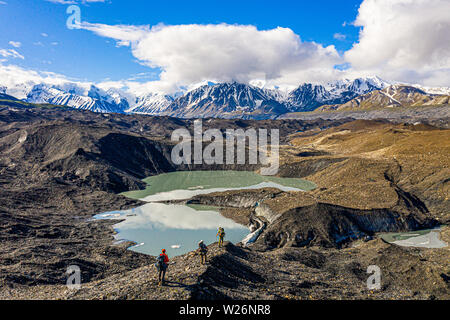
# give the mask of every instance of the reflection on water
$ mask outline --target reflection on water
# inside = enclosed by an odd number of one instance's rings
[[[110,212],[97,215],[96,219],[119,219],[123,221],[115,225],[117,240],[124,239],[133,241],[138,244],[130,249],[139,252],[154,255],[160,254],[161,248],[165,248],[170,256],[180,255],[196,249],[199,240],[203,240],[207,244],[217,241],[216,236],[217,229],[222,226],[226,230],[226,240],[236,243],[244,239],[250,233],[248,228],[222,216],[216,208],[209,207],[201,208],[191,207],[184,205],[172,205],[157,203],[157,201],[180,200],[188,199],[196,195],[233,190],[270,188],[277,188],[284,191],[294,191],[311,190],[316,186],[312,183],[301,179],[270,177],[264,177],[252,172],[224,171],[197,171],[195,172],[176,172],[150,177],[143,180],[149,185],[145,190],[124,193],[127,197],[144,200],[149,203],[141,207],[129,210]]]
[[[127,219],[114,225],[117,232],[116,239],[126,239],[131,240],[139,244],[130,249],[139,252],[154,255],[159,254],[161,249],[165,248],[170,256],[180,255],[196,249],[199,240],[203,240],[208,244],[217,241],[215,237],[217,230],[219,226],[224,227],[226,231],[226,240],[236,243],[242,240],[249,232],[248,228],[222,216],[217,211],[211,210],[196,210],[190,207],[183,205],[169,205],[157,203],[150,203],[135,209],[113,212],[97,215],[96,219]]]
[[[104,218],[111,218],[111,214],[116,219],[121,219],[126,218],[126,220],[117,224],[116,227],[122,230],[129,229],[148,228],[149,230],[156,229],[162,230],[169,229],[195,230],[202,229],[215,230],[220,226],[227,228],[240,228],[241,226],[232,220],[226,218],[214,211],[198,211],[185,205],[169,205],[158,203],[149,203],[134,209],[126,210],[115,213],[106,213],[98,216]]]

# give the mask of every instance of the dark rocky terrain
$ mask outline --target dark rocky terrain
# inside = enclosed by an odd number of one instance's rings
[[[156,118],[144,116],[130,116],[115,114],[99,114],[58,107],[25,105],[21,103],[10,102],[8,106],[1,107],[0,112],[0,182],[2,186],[0,193],[2,256],[2,270],[0,277],[9,283],[35,284],[59,282],[67,276],[60,269],[73,262],[88,266],[86,273],[87,279],[108,274],[109,267],[119,272],[122,265],[119,260],[125,259],[122,267],[126,269],[149,261],[148,257],[110,246],[112,240],[111,227],[112,222],[94,222],[89,219],[96,213],[136,206],[141,203],[116,194],[124,191],[138,189],[146,185],[140,180],[147,176],[165,172],[189,169],[184,167],[176,167],[170,163],[171,144],[168,140],[173,130],[182,127],[192,129],[192,121],[183,121],[171,118]],[[330,122],[316,121],[304,122],[280,121],[276,123],[266,121],[267,127],[278,127],[285,133],[334,124]],[[220,126],[235,128],[245,128],[251,125],[252,121],[218,120]],[[118,261],[104,250],[117,251]],[[214,122],[205,123],[204,128],[214,127]]]
[[[286,119],[309,120],[315,119],[336,120],[348,119],[375,120],[384,119],[394,123],[409,123],[413,124],[417,122],[425,122],[435,126],[448,128],[450,125],[450,108],[447,104],[443,106],[429,106],[407,107],[398,106],[394,108],[374,108],[365,110],[356,108],[352,109],[347,109],[335,111],[328,109],[322,111],[306,112],[288,113],[281,116],[277,119]]]
[[[256,242],[248,247],[229,244],[224,248],[210,247],[210,262],[205,266],[200,265],[194,252],[174,258],[168,275],[169,287],[157,287],[152,257],[125,250],[131,243],[113,244],[113,221],[94,221],[90,218],[97,213],[139,206],[141,202],[122,197],[119,192],[145,187],[141,179],[151,175],[178,170],[221,169],[258,169],[251,167],[190,167],[173,165],[170,160],[172,130],[183,127],[192,129],[192,121],[163,117],[94,113],[47,105],[33,105],[9,101],[0,108],[0,299],[216,299],[220,298],[251,299],[449,299],[449,249],[424,249],[404,248],[385,243],[375,235],[382,231],[408,231],[443,224],[442,239],[449,242],[449,204],[449,138],[448,121],[443,125],[423,119],[421,124],[394,124],[387,121],[355,121],[351,118],[336,120],[321,119],[262,121],[226,120],[204,120],[203,128],[278,128],[284,144],[281,149],[281,176],[305,178],[316,183],[318,188],[308,193],[284,192],[271,189],[200,196],[190,202],[223,206],[224,215],[243,223],[258,219],[266,223],[266,228]],[[383,290],[370,292],[365,287],[367,265],[377,264],[383,271]],[[65,287],[67,265],[77,264],[82,268],[83,289],[71,292]],[[257,202],[262,204],[255,210],[253,206]]]

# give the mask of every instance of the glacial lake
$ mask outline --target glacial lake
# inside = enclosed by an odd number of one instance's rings
[[[410,232],[398,233],[389,233],[381,234],[380,237],[387,242],[401,246],[407,247],[430,248],[445,248],[448,244],[440,239],[440,228],[436,228],[434,229],[429,229]]]
[[[181,255],[196,249],[198,245],[198,241],[203,240],[207,245],[217,241],[216,236],[218,227],[224,227],[226,234],[225,240],[234,243],[242,241],[250,232],[247,226],[242,225],[224,217],[220,214],[218,208],[157,203],[158,201],[177,200],[185,200],[199,194],[206,194],[231,190],[256,189],[271,187],[286,191],[308,191],[316,187],[313,183],[300,179],[262,176],[252,172],[230,171],[193,171],[191,172],[175,172],[149,177],[143,180],[149,185],[145,190],[127,192],[122,194],[128,197],[149,202],[141,207],[127,210],[107,212],[95,216],[94,219],[113,219],[124,220],[114,226],[117,233],[115,237],[117,241],[128,240],[138,243],[129,250],[152,255],[158,255],[163,247],[167,250],[169,257]]]

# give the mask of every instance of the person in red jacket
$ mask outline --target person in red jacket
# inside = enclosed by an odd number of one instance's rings
[[[169,258],[167,254],[165,249],[162,249],[162,252],[158,258],[157,264],[156,265],[159,271],[159,281],[158,285],[163,285],[165,280],[164,280],[167,269],[168,268]]]

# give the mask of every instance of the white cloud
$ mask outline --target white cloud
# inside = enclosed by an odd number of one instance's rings
[[[289,28],[277,28],[270,30],[258,30],[255,26],[222,24],[212,25],[139,26],[94,24],[83,22],[78,27],[117,41],[117,46],[129,46],[136,61],[144,65],[162,70],[160,80],[141,83],[141,76],[117,81],[105,81],[96,85],[104,89],[116,88],[137,94],[147,93],[151,91],[173,93],[182,87],[188,90],[208,81],[216,82],[233,81],[262,84],[268,87],[294,88],[303,82],[324,82],[345,77],[349,78],[378,75],[384,79],[433,86],[450,86],[450,0],[363,0],[354,25],[362,28],[358,42],[341,57],[333,46],[326,46],[313,42],[305,42]],[[26,70],[12,66],[5,67],[0,63],[0,78],[3,84],[7,72],[11,73],[7,82],[34,82],[59,83],[72,81],[61,75]],[[25,59],[18,52],[12,49],[0,49],[0,57]],[[334,69],[336,65],[346,65],[351,63],[351,68]],[[337,33],[333,37],[342,41],[345,35]],[[33,44],[44,46],[40,41]],[[48,37],[47,33],[42,33],[42,37]],[[0,59],[3,64],[8,59]]]
[[[112,81],[106,80],[96,84],[100,88],[106,90],[112,88],[119,89],[130,94],[137,95],[137,96],[146,94],[150,92],[171,93],[175,92],[180,89],[167,81],[158,81],[138,82],[130,79],[126,80]]]
[[[25,57],[16,51],[17,50],[11,49],[0,49],[0,56],[7,58],[11,57],[12,58],[19,58],[23,60],[24,58]]]
[[[82,23],[80,28],[92,31],[102,36],[117,39],[119,45],[131,45],[133,55],[143,64],[153,68],[160,68],[162,72],[160,77],[162,85],[174,89],[178,86],[186,86],[207,80],[218,81],[237,81],[247,83],[255,79],[264,79],[269,83],[297,85],[302,81],[327,80],[335,73],[333,66],[342,61],[333,45],[326,47],[313,42],[303,42],[291,29],[283,28],[262,31],[253,26],[218,24],[220,25],[181,25],[171,26],[159,25],[151,28],[147,26],[128,26],[122,25],[114,26],[99,24]]]
[[[69,88],[82,88],[87,92],[92,84],[102,89],[107,90],[113,88],[118,89],[129,98],[129,101],[133,101],[136,95],[146,94],[150,92],[156,92],[165,91],[169,85],[159,81],[152,81],[145,83],[136,82],[134,77],[127,80],[117,81],[105,81],[98,83],[90,82],[68,77],[58,73],[38,71],[24,68],[14,65],[6,65],[8,59],[0,59],[0,86],[6,86],[8,94],[20,99],[25,99],[27,94],[35,84],[45,84],[49,86],[53,86]],[[53,63],[48,60],[42,60],[42,65],[50,65]],[[0,50],[0,58],[4,52]]]
[[[48,37],[48,34],[46,33],[41,33],[41,36],[44,37]]]
[[[345,53],[346,60],[352,64],[353,72],[359,72],[375,74],[388,79],[406,82],[414,82],[434,86],[449,86],[450,79],[450,1],[446,0],[364,0],[359,9],[359,13],[354,25],[362,28],[358,43],[354,44],[353,48]]]
[[[111,38],[116,40],[126,46],[130,46],[132,42],[136,42],[144,38],[151,30],[149,26],[142,26],[120,25],[114,25],[114,26],[102,24],[94,24],[86,22],[83,22],[79,25],[74,25],[74,28],[85,29],[93,32],[101,36]]]
[[[138,213],[130,217],[117,226],[123,230],[126,230],[138,228],[145,226],[153,228],[166,228],[171,229],[194,230],[205,229],[216,230],[218,225],[222,226],[226,229],[238,229],[243,227],[235,222],[220,215],[213,215],[209,212],[205,211],[197,211],[191,208],[183,206],[169,206],[164,204],[154,203],[149,203],[134,210],[129,210],[128,212]]]
[[[129,97],[129,101],[133,101],[136,95],[142,95],[151,92],[156,92],[165,91],[169,85],[159,81],[152,81],[145,83],[141,83],[137,82],[132,79],[119,81],[104,81],[99,83],[95,83],[67,77],[58,73],[37,71],[24,68],[14,65],[5,65],[8,59],[0,59],[0,86],[5,86],[8,88],[7,93],[19,99],[25,99],[27,94],[35,84],[45,84],[49,86],[54,86],[70,88],[75,87],[82,88],[87,92],[92,84],[106,91],[111,88],[120,89],[121,92]],[[43,60],[41,64],[49,65],[53,63],[48,60]]]
[[[26,97],[27,90],[29,90],[33,85],[41,83],[46,83],[52,85],[58,85],[69,82],[69,79],[61,75],[55,73],[47,72],[39,72],[22,68],[18,66],[12,65],[4,65],[0,63],[0,73],[1,85],[5,86],[9,89],[7,93],[17,98],[22,99]]]
[[[8,2],[2,1],[0,1],[0,5],[6,5],[7,3]]]
[[[21,42],[11,41],[9,41],[9,44],[14,47],[17,48],[21,47]]]
[[[6,86],[11,86],[32,81],[32,82],[39,83],[43,82],[53,84],[59,84],[70,81],[68,78],[62,75],[50,72],[41,72],[25,69],[18,66],[12,65],[0,65],[0,77],[2,80],[2,85],[4,82]]]

